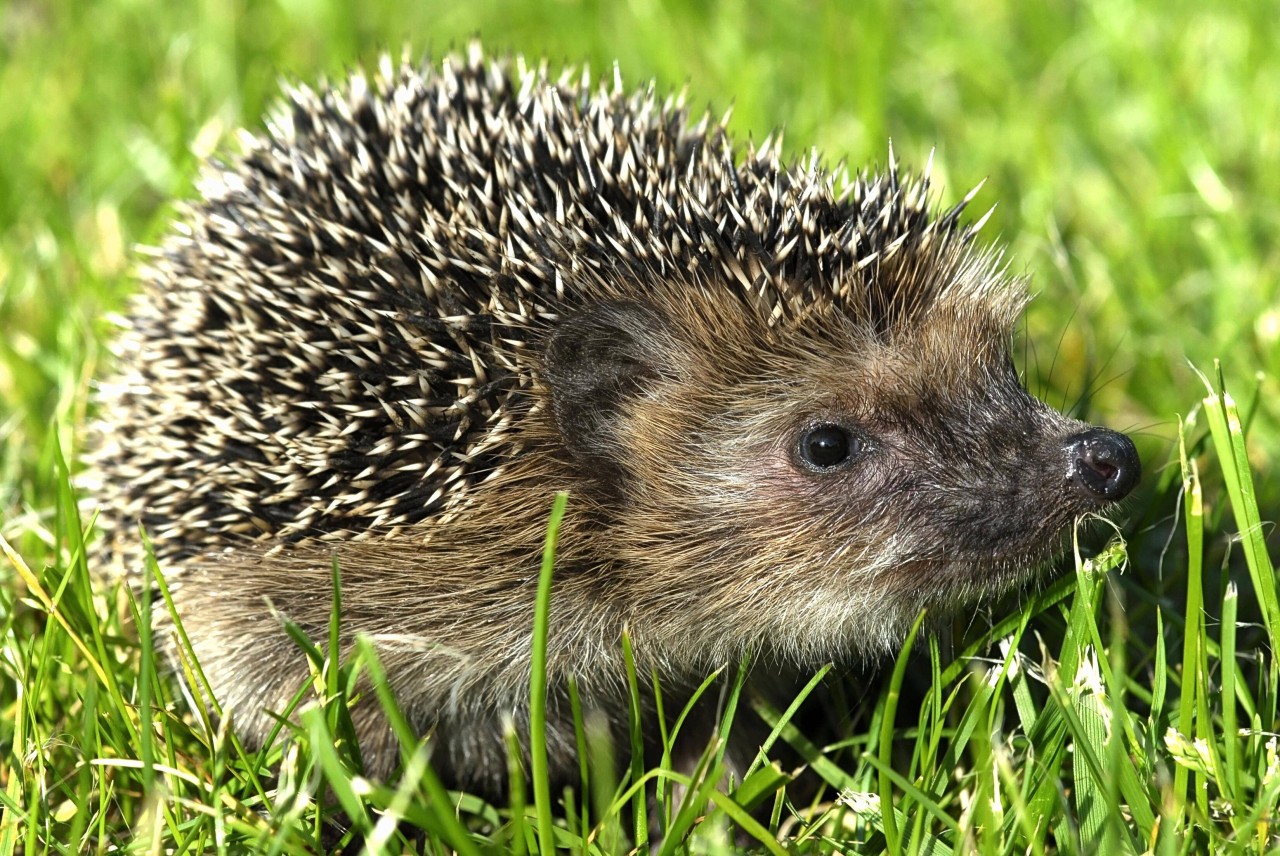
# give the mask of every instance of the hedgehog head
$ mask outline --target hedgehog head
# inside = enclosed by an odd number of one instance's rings
[[[995,253],[974,246],[975,227],[959,226],[960,209],[930,211],[927,179],[907,180],[892,165],[887,173],[860,179],[842,200],[833,195],[809,232],[797,216],[781,229],[789,242],[814,248],[825,239],[830,255],[812,252],[803,272],[738,249],[772,233],[744,210],[698,221],[712,231],[717,223],[737,223],[736,231],[700,235],[706,253],[692,275],[615,260],[605,277],[581,290],[594,296],[551,325],[542,372],[555,428],[591,502],[619,523],[607,529],[614,569],[637,607],[680,618],[657,625],[673,649],[705,652],[705,664],[722,662],[742,647],[776,652],[789,661],[816,662],[891,645],[923,608],[942,614],[1015,586],[1060,549],[1073,521],[1124,496],[1137,479],[1137,459],[1127,438],[1061,415],[1027,393],[1008,353],[1026,293],[1024,283],[1009,276]]]

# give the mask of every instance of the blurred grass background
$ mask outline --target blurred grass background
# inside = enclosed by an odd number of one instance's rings
[[[719,113],[732,105],[735,133],[758,139],[781,127],[793,156],[813,148],[855,167],[884,161],[890,138],[901,161],[919,167],[934,148],[941,196],[951,202],[985,177],[975,211],[999,203],[986,237],[1011,242],[1013,268],[1031,275],[1038,296],[1027,317],[1029,385],[1060,407],[1087,400],[1089,416],[1137,433],[1149,465],[1165,461],[1176,415],[1199,398],[1188,361],[1205,368],[1222,358],[1231,388],[1247,399],[1259,370],[1268,374],[1251,452],[1265,475],[1278,455],[1275,378],[1280,367],[1280,168],[1280,33],[1271,3],[1019,2],[700,2],[696,1],[425,3],[220,0],[173,4],[156,0],[9,0],[0,7],[0,470],[0,506],[8,517],[46,507],[50,474],[40,452],[56,418],[72,441],[100,358],[104,313],[121,308],[132,289],[133,246],[158,239],[175,199],[191,197],[199,160],[234,145],[234,128],[257,128],[284,78],[314,81],[404,47],[435,56],[479,34],[491,51],[515,51],[610,72],[615,60],[629,83],[688,88],[691,103]],[[1280,489],[1263,479],[1263,509],[1277,509]]]
[[[74,451],[93,377],[106,370],[107,314],[122,309],[133,290],[134,246],[157,241],[172,217],[174,201],[191,197],[200,160],[233,149],[237,127],[259,128],[283,78],[313,82],[403,48],[434,58],[479,34],[490,51],[518,51],[554,64],[588,62],[600,77],[616,63],[631,86],[688,87],[690,103],[721,115],[732,104],[735,134],[760,139],[781,126],[792,156],[814,148],[853,167],[885,162],[890,138],[900,162],[919,168],[934,149],[936,185],[943,201],[953,202],[984,178],[973,216],[999,203],[984,239],[1009,242],[1012,268],[1031,277],[1036,294],[1020,348],[1030,387],[1052,403],[1136,435],[1148,475],[1130,527],[1132,607],[1143,590],[1158,600],[1176,589],[1178,550],[1165,554],[1179,472],[1166,467],[1180,415],[1194,409],[1205,392],[1190,365],[1211,371],[1217,358],[1246,415],[1264,528],[1280,518],[1280,390],[1280,50],[1280,17],[1272,3],[1206,4],[1147,0],[919,2],[696,2],[692,0],[518,3],[197,0],[186,4],[151,0],[0,0],[0,529],[35,566],[53,562],[57,480],[52,439]],[[1206,485],[1214,560],[1237,544],[1216,480]],[[44,624],[40,612],[0,616],[20,640],[35,640]],[[22,588],[8,564],[0,564],[1,603],[22,610]],[[1159,638],[1152,609],[1128,614],[1143,646]],[[0,698],[6,712],[15,706],[8,682]],[[1237,547],[1226,574],[1240,571]]]

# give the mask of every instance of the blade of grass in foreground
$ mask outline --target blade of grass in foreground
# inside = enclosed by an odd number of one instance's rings
[[[634,795],[634,834],[637,848],[642,848],[647,844],[648,832],[648,822],[646,800],[643,788],[637,788],[637,784],[644,779],[642,716],[639,699],[638,679],[633,652],[628,631],[624,628],[621,638],[628,683],[630,706],[629,717],[630,727],[631,777],[630,782]]]
[[[375,647],[366,636],[356,640],[356,655],[364,665],[376,695],[405,753],[401,787],[410,782],[423,791],[434,824],[421,824],[429,827],[462,856],[479,856],[479,851],[474,845],[469,833],[458,818],[444,786],[429,763],[423,763],[430,756],[425,742],[417,738],[396,701]]]
[[[893,761],[893,738],[895,714],[908,662],[916,636],[925,618],[923,610],[914,623],[899,653],[888,689],[881,726],[879,751],[881,764],[879,772],[879,793],[882,807],[883,831],[890,852],[900,852],[900,840],[894,810],[892,779],[889,774]]]
[[[1182,651],[1183,676],[1179,701],[1177,728],[1180,733],[1189,737],[1194,736],[1193,721],[1201,693],[1200,671],[1199,666],[1203,641],[1203,505],[1200,482],[1196,462],[1188,457],[1185,432],[1191,422],[1190,418],[1179,425],[1179,451],[1183,480],[1183,497],[1188,560],[1183,652]],[[1174,795],[1177,805],[1178,826],[1181,826],[1186,804],[1188,779],[1190,772],[1186,766],[1179,764],[1174,769]],[[1198,795],[1204,789],[1197,783],[1195,790]]]
[[[1245,445],[1241,419],[1235,401],[1227,391],[1223,380],[1221,364],[1215,361],[1216,388],[1203,374],[1199,374],[1209,393],[1202,401],[1221,467],[1239,533],[1239,539],[1262,612],[1272,651],[1280,650],[1280,599],[1274,567],[1266,550],[1248,454]]]
[[[1228,584],[1223,600],[1222,619],[1220,623],[1221,701],[1223,757],[1225,778],[1219,785],[1227,799],[1234,802],[1241,797],[1241,778],[1236,700],[1236,635],[1239,598],[1237,586],[1233,582]]]
[[[744,774],[744,782],[758,769],[767,762],[768,753],[776,742],[786,724],[792,720],[802,704],[822,682],[833,668],[833,664],[828,663],[821,667],[800,691],[777,720],[771,723],[771,731],[760,747],[755,757]]]
[[[552,856],[555,844],[546,738],[547,678],[547,649],[549,633],[549,614],[554,560],[560,528],[568,501],[568,492],[557,492],[552,508],[545,540],[534,615],[531,667],[530,710],[530,763],[540,850],[543,856]]]

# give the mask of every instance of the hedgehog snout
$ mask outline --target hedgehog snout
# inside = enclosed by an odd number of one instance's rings
[[[1124,434],[1102,428],[1092,428],[1081,433],[1068,437],[1063,445],[1066,462],[1067,480],[1073,489],[1087,498],[1098,502],[1115,502],[1127,496],[1138,483],[1141,476],[1141,465],[1134,443]]]

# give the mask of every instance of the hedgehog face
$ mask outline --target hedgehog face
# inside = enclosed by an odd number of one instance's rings
[[[751,603],[769,602],[770,643],[832,657],[830,646],[891,640],[924,607],[948,609],[1001,592],[1025,578],[1060,548],[1072,522],[1083,513],[1102,509],[1127,494],[1138,479],[1138,459],[1128,438],[1065,418],[1026,393],[1007,354],[1008,329],[995,318],[941,308],[909,330],[878,334],[844,316],[814,317],[768,330],[749,310],[736,318],[712,297],[695,312],[686,294],[676,316],[669,307],[605,303],[566,319],[550,343],[547,372],[558,429],[601,507],[617,510],[611,548],[625,566],[629,593],[653,609],[702,613],[696,625],[714,639],[735,632],[718,624],[715,615],[743,615]],[[646,572],[652,566],[668,567],[677,555],[687,563],[684,578]]]

